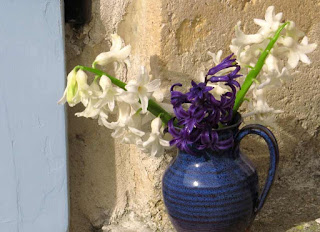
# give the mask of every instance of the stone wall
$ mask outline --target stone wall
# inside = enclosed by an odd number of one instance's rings
[[[268,5],[274,5],[277,12],[284,12],[284,20],[293,20],[305,32],[311,41],[320,44],[320,0],[285,0],[281,1],[269,0],[197,0],[179,0],[175,1],[163,0],[94,0],[93,5],[93,20],[82,28],[66,27],[67,72],[78,64],[90,66],[95,57],[102,51],[106,51],[110,48],[109,34],[116,32],[125,40],[126,44],[132,44],[132,68],[126,73],[111,73],[125,81],[135,77],[141,64],[147,66],[153,77],[161,78],[164,95],[169,98],[168,87],[173,83],[180,82],[185,85],[202,70],[208,69],[212,65],[206,51],[216,52],[221,49],[228,55],[228,46],[234,34],[233,28],[238,20],[242,21],[246,32],[254,32],[253,18],[262,18]],[[110,131],[97,125],[97,121],[74,117],[74,113],[80,111],[81,107],[70,109],[68,118],[69,128],[69,154],[71,205],[71,232],[99,231],[103,224],[113,223],[105,228],[114,231],[171,231],[170,223],[165,213],[161,195],[161,174],[175,152],[154,160],[132,147],[119,144],[111,138]],[[310,57],[313,62],[311,66],[300,66],[299,73],[290,84],[275,92],[269,92],[272,106],[286,111],[277,118],[278,127],[272,129],[279,141],[281,157],[278,176],[267,203],[255,222],[252,232],[283,232],[304,221],[310,221],[320,217],[320,157],[319,153],[320,143],[320,104],[319,57],[320,49],[317,49]],[[246,139],[242,146],[257,165],[262,181],[265,177],[268,166],[268,158],[265,145],[254,137]]]

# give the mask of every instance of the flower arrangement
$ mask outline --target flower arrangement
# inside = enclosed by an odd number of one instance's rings
[[[235,26],[235,37],[231,42],[230,49],[232,54],[221,61],[222,51],[215,53],[207,52],[213,59],[214,67],[209,70],[206,75],[202,75],[199,83],[191,81],[191,87],[187,93],[178,92],[175,88],[183,86],[179,83],[173,84],[171,88],[171,107],[163,102],[163,97],[159,89],[161,83],[159,79],[150,80],[147,70],[143,66],[137,79],[125,83],[98,68],[113,63],[116,70],[130,67],[129,59],[131,50],[130,44],[125,46],[121,38],[116,34],[111,35],[112,44],[110,51],[99,54],[93,62],[92,67],[77,66],[67,75],[67,86],[59,103],[68,103],[71,108],[80,103],[85,107],[84,111],[75,114],[76,116],[97,119],[99,124],[113,130],[112,136],[127,144],[136,144],[141,150],[154,156],[160,156],[166,147],[175,146],[184,151],[192,153],[191,146],[201,150],[206,149],[221,150],[230,148],[233,144],[233,137],[220,138],[217,129],[230,125],[234,116],[244,101],[249,100],[247,112],[243,117],[251,117],[257,122],[272,125],[275,114],[282,112],[269,106],[266,100],[266,90],[280,86],[294,74],[299,61],[306,64],[311,64],[307,54],[315,50],[317,45],[308,43],[308,38],[296,27],[294,22],[290,21],[282,23],[282,13],[275,14],[274,7],[270,6],[267,10],[264,19],[254,19],[254,23],[260,27],[256,34],[245,34],[241,29],[241,21]],[[95,74],[94,80],[88,85],[88,72]],[[118,115],[118,121],[109,122],[109,115]],[[163,138],[167,131],[173,136],[170,141]],[[252,94],[252,98],[248,99],[247,94]],[[146,127],[150,122],[150,127]]]

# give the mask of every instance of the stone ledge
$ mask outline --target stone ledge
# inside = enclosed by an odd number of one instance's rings
[[[287,231],[288,232],[319,232],[320,230],[320,218],[313,221],[301,224]]]

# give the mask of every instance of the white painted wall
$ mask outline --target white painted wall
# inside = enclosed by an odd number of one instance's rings
[[[60,0],[2,0],[0,6],[0,187],[0,232],[67,232],[68,222],[67,170],[65,114],[63,107],[57,105],[57,101],[63,93],[65,78],[64,49]]]

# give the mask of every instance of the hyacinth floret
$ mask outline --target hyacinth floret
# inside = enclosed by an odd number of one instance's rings
[[[233,147],[233,139],[232,135],[226,138],[219,138],[219,134],[217,130],[219,127],[228,125],[232,119],[233,108],[237,90],[241,86],[235,79],[239,77],[240,66],[237,64],[235,59],[232,59],[233,54],[227,57],[219,64],[209,70],[207,74],[204,82],[197,83],[191,80],[192,86],[187,93],[183,93],[174,89],[178,86],[180,87],[183,85],[179,83],[174,84],[171,88],[171,103],[173,106],[175,117],[168,122],[168,131],[174,137],[170,142],[171,146],[175,145],[179,149],[194,155],[194,149],[202,150],[206,149],[217,150],[227,149]],[[215,98],[212,92],[216,88],[207,84],[219,82],[224,83],[230,90],[220,96],[220,99]],[[226,69],[230,69],[230,72],[224,73],[224,75],[219,75],[219,72]]]

